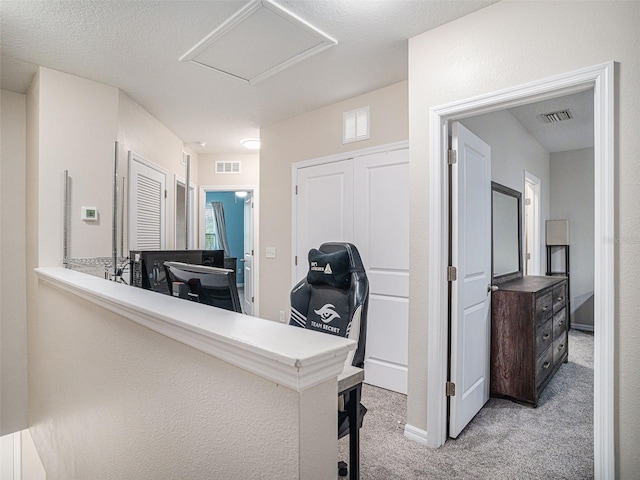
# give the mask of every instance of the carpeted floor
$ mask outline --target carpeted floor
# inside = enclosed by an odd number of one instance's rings
[[[569,362],[561,367],[543,393],[537,409],[525,406],[506,400],[492,398],[471,422],[456,440],[451,439],[439,449],[432,449],[404,437],[404,427],[406,420],[406,396],[368,385],[363,386],[362,402],[368,409],[361,432],[361,480],[422,479],[593,479],[593,334],[571,330],[569,334]],[[339,459],[348,460],[348,435],[339,441]]]

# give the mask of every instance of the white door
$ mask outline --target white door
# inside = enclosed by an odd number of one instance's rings
[[[318,248],[323,242],[338,241],[352,241],[353,237],[353,161],[351,159],[321,165],[302,168],[297,170],[296,250],[294,254],[297,262],[293,281],[294,285],[308,273],[308,253],[311,248]]]
[[[152,164],[130,151],[129,156],[129,216],[129,244],[131,250],[157,250],[165,248],[166,222],[165,214],[166,206],[166,174],[159,167],[155,168]]]
[[[354,158],[354,243],[362,256],[370,286],[365,359],[365,382],[400,393],[407,394],[409,275],[409,150],[404,149]]]
[[[253,235],[253,195],[251,193],[245,198],[244,209],[244,255],[243,259],[244,267],[244,295],[242,300],[243,304],[243,312],[248,315],[253,315],[253,304],[254,300],[253,285]]]
[[[489,399],[490,375],[489,363],[490,357],[490,295],[488,287],[491,283],[491,152],[489,146],[456,121],[452,126],[452,148],[457,151],[457,161],[452,167],[451,206],[452,265],[457,268],[457,279],[451,283],[451,380],[455,385],[455,395],[450,397],[450,436],[455,438]]]

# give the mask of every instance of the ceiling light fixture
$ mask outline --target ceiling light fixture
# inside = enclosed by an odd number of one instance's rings
[[[247,197],[248,193],[247,191],[239,191],[235,192],[235,195],[240,198],[244,198]]]
[[[245,139],[241,140],[242,145],[246,148],[252,150],[256,150],[260,149],[260,145],[261,145],[260,139],[252,138],[248,138],[250,139]]]

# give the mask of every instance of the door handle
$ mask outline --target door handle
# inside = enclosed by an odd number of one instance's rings
[[[487,291],[490,292],[494,292],[499,290],[499,288],[498,286],[493,284],[489,284],[488,287]]]

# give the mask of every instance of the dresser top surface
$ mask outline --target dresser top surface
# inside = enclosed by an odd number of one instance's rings
[[[536,292],[564,282],[568,278],[563,276],[525,276],[499,285],[499,290],[521,292]]]

